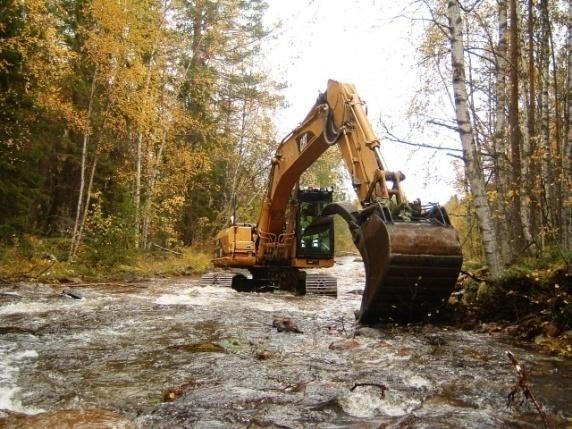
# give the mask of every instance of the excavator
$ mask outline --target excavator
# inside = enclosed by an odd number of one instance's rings
[[[279,288],[300,294],[311,293],[337,295],[336,279],[318,268],[332,267],[334,263],[334,216],[339,215],[347,222],[353,241],[363,260],[366,280],[360,308],[356,313],[357,320],[365,325],[385,320],[404,322],[424,320],[446,303],[455,285],[463,259],[457,232],[453,228],[446,210],[438,204],[423,204],[418,200],[408,203],[400,185],[406,176],[400,171],[386,170],[380,151],[380,142],[367,118],[364,104],[352,84],[329,80],[326,91],[321,94],[303,121],[281,141],[273,158],[266,192],[257,224],[237,223],[233,215],[232,225],[216,234],[214,265],[223,271],[205,274],[200,283],[230,286],[239,291],[262,291],[269,288]],[[300,176],[332,145],[338,145],[360,204],[332,202],[332,189],[306,189],[299,186]]]

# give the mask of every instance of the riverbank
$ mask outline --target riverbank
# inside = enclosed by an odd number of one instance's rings
[[[73,284],[111,281],[124,282],[160,277],[192,276],[202,274],[210,268],[211,250],[203,247],[179,247],[175,249],[168,249],[155,245],[149,250],[116,250],[113,254],[99,255],[92,249],[80,249],[73,261],[68,260],[69,244],[67,240],[41,238],[34,236],[26,236],[13,244],[0,246],[0,283],[14,283],[22,281],[31,281],[52,284]]]
[[[449,304],[449,308],[444,317],[459,326],[483,332],[503,332],[523,341],[534,342],[550,352],[572,359],[572,268],[568,262],[567,255],[556,254],[551,257],[524,260],[519,264],[509,268],[503,277],[494,281],[487,278],[485,269],[463,271]]]

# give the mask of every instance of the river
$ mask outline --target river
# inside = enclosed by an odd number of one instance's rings
[[[533,390],[557,428],[572,424],[572,362],[544,354],[531,345],[515,344],[510,337],[461,330],[455,327],[430,325],[367,327],[355,326],[353,313],[359,306],[364,280],[363,265],[346,256],[330,271],[338,277],[339,298],[315,296],[297,297],[285,293],[241,294],[229,288],[199,287],[197,279],[184,278],[151,280],[134,284],[94,286],[78,289],[84,297],[80,300],[60,296],[61,288],[38,284],[24,284],[0,287],[0,388],[0,427],[141,427],[253,428],[260,427],[299,428],[309,427],[398,428],[542,428],[542,420],[529,402],[507,408],[505,400],[518,378],[504,352],[510,349],[529,371]],[[275,318],[293,318],[302,333],[280,332],[272,326]]]

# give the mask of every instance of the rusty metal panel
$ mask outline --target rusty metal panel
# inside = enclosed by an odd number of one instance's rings
[[[447,301],[453,289],[462,265],[462,254],[457,232],[449,224],[442,221],[447,218],[441,208],[436,211],[440,216],[401,221],[394,221],[385,205],[371,206],[361,212],[346,204],[333,203],[323,210],[323,216],[341,215],[346,221],[352,233],[353,240],[364,261],[366,276],[366,283],[358,318],[359,322],[370,323],[383,319],[403,321],[423,320]],[[314,228],[318,229],[323,221],[316,219]]]

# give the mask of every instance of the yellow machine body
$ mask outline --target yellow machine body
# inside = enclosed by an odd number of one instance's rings
[[[267,190],[256,225],[234,225],[220,232],[216,238],[217,253],[213,262],[216,267],[249,269],[257,286],[270,279],[284,288],[305,292],[304,283],[309,281],[301,269],[333,266],[333,240],[329,246],[326,237],[333,233],[332,216],[341,215],[348,224],[354,241],[364,260],[366,275],[365,291],[358,317],[360,321],[370,323],[381,319],[420,320],[444,303],[451,293],[462,264],[462,255],[457,233],[452,227],[445,210],[435,203],[423,207],[419,201],[411,203],[406,200],[400,187],[405,175],[399,171],[388,171],[382,162],[380,144],[366,116],[364,105],[353,85],[330,80],[325,93],[321,94],[304,121],[282,140],[273,159]],[[299,189],[299,177],[333,144],[339,147],[359,202],[359,209],[343,203],[327,203],[325,191],[303,191]],[[240,279],[240,290],[253,290],[243,275]]]

